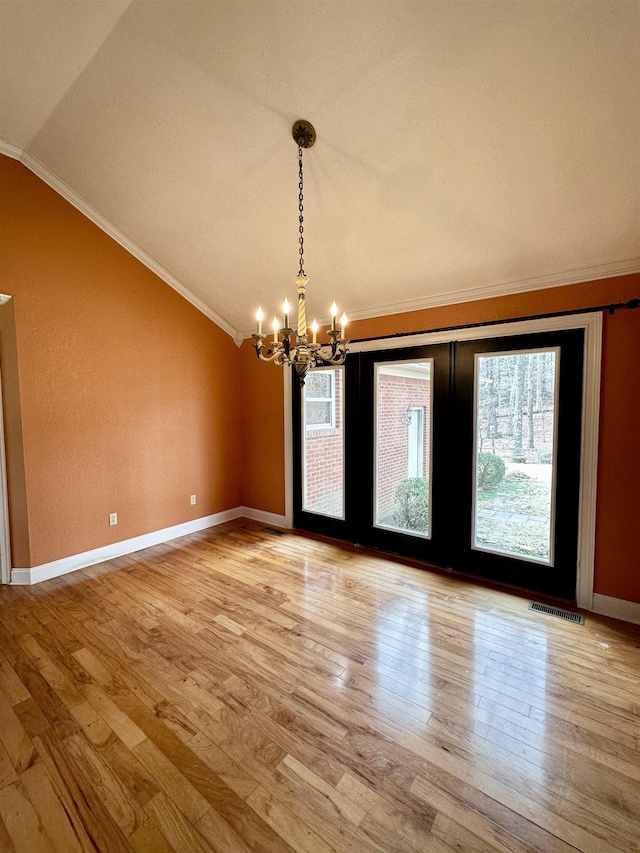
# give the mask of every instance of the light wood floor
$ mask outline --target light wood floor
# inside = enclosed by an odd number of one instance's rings
[[[583,627],[527,611],[528,600],[290,534],[277,538],[250,521],[234,523],[33,587],[0,588],[0,850],[21,853],[93,851],[222,851],[307,851],[488,853],[640,851],[640,636],[607,620],[588,617]]]

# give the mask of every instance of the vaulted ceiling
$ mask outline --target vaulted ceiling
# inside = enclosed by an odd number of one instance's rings
[[[640,4],[634,0],[577,0],[362,2],[312,0],[227,2],[60,0],[1,0],[0,149],[38,172],[234,335],[251,328],[258,303],[272,313],[287,295],[294,298],[297,251],[297,158],[290,125],[298,118],[310,119],[319,134],[317,144],[305,154],[306,269],[310,278],[308,316],[324,317],[333,298],[355,318],[640,269]]]

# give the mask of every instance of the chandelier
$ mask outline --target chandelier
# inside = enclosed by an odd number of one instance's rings
[[[339,309],[334,301],[331,307],[331,328],[326,331],[330,342],[323,344],[317,343],[318,322],[314,319],[311,325],[312,338],[310,342],[306,320],[306,287],[309,280],[304,270],[303,149],[312,147],[316,138],[316,133],[312,125],[304,120],[298,120],[293,125],[292,134],[298,148],[299,184],[298,206],[299,212],[298,242],[299,270],[294,280],[297,287],[298,299],[297,330],[290,326],[290,302],[285,298],[282,308],[284,321],[281,327],[278,317],[274,316],[272,325],[273,337],[266,345],[262,325],[264,315],[261,306],[256,313],[257,331],[252,336],[255,341],[253,345],[260,360],[281,366],[287,364],[294,368],[303,387],[308,370],[314,367],[343,364],[347,353],[347,341],[345,337],[346,314],[342,313],[339,331],[336,322]]]

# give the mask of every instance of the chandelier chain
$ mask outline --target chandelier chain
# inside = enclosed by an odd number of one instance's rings
[[[304,277],[304,226],[303,183],[303,173],[302,146],[298,144],[299,181],[299,268],[299,275]]]

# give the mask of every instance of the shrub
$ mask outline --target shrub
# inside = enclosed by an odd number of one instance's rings
[[[494,488],[503,480],[505,473],[505,464],[502,458],[492,453],[479,452],[477,462],[477,484],[480,489],[487,489]]]
[[[514,470],[505,476],[505,480],[511,481],[518,480],[529,480],[533,478],[525,472],[521,470]]]
[[[429,513],[429,484],[427,478],[419,477],[404,479],[397,487],[394,499],[394,523],[402,529],[423,531],[428,529]]]
[[[540,464],[552,464],[553,460],[553,455],[550,451],[545,453],[541,453],[538,460]]]

